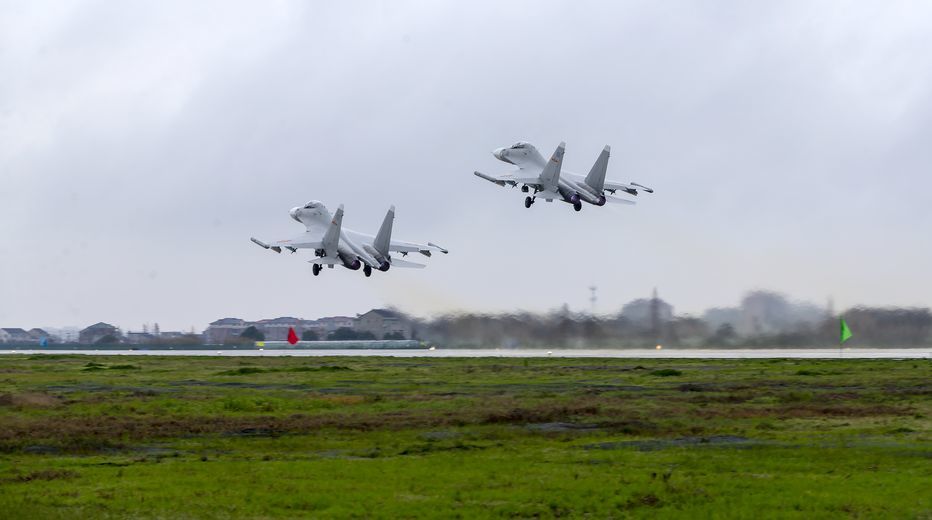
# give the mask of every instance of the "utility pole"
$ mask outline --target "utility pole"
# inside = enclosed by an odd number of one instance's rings
[[[655,341],[659,344],[661,333],[660,312],[659,299],[657,290],[655,286],[650,303],[650,319],[652,332]]]

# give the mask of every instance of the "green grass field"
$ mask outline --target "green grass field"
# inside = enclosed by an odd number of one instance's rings
[[[119,357],[58,355],[21,356],[0,356],[0,517],[7,518],[470,517],[899,518],[932,518],[932,364],[927,360],[689,360],[564,359]]]

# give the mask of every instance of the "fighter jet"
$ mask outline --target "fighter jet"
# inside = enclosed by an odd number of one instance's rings
[[[521,192],[528,193],[533,190],[525,199],[525,207],[529,209],[538,197],[548,201],[559,200],[573,205],[576,212],[581,210],[583,201],[598,206],[603,206],[607,202],[621,204],[635,204],[633,200],[611,197],[605,193],[614,194],[618,190],[637,196],[639,189],[652,194],[653,190],[637,183],[623,183],[605,180],[610,150],[606,145],[588,174],[584,177],[567,172],[561,172],[565,147],[562,141],[547,162],[534,146],[526,142],[519,142],[507,148],[498,148],[492,152],[497,159],[519,167],[514,171],[499,175],[488,175],[478,171],[473,172],[477,176],[501,186],[521,186]]]
[[[307,227],[305,232],[291,239],[267,243],[253,237],[250,241],[262,247],[280,254],[283,248],[294,253],[299,249],[312,249],[316,257],[308,262],[313,264],[312,271],[315,276],[319,275],[324,264],[332,268],[336,265],[341,265],[351,270],[359,270],[361,266],[366,277],[371,276],[373,268],[387,272],[391,267],[424,268],[424,265],[391,257],[390,252],[396,252],[404,256],[411,252],[418,252],[428,257],[436,250],[445,254],[449,251],[428,241],[427,245],[393,240],[391,238],[395,210],[394,205],[390,207],[377,234],[373,236],[342,228],[344,209],[342,203],[335,214],[331,215],[327,208],[320,201],[311,201],[303,206],[292,208],[290,214],[291,218]]]

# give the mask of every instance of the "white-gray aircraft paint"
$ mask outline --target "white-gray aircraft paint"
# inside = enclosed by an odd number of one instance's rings
[[[581,211],[582,201],[602,207],[606,202],[622,204],[634,204],[635,201],[608,196],[605,192],[613,194],[619,190],[636,196],[639,189],[653,194],[653,190],[637,183],[623,183],[605,180],[610,150],[606,145],[588,174],[584,177],[567,172],[561,172],[565,147],[562,141],[547,162],[534,146],[526,142],[519,142],[507,148],[498,148],[492,152],[497,159],[518,166],[518,170],[500,175],[488,175],[475,170],[474,175],[502,186],[509,185],[514,186],[521,185],[521,191],[527,193],[534,191],[525,198],[525,207],[530,208],[536,198],[543,198],[549,202],[559,200],[572,204],[576,211]]]
[[[418,252],[429,257],[434,250],[447,254],[447,250],[432,243],[422,244],[392,240],[391,236],[395,211],[394,205],[389,209],[377,234],[373,236],[342,228],[344,210],[342,203],[333,216],[322,202],[311,201],[303,206],[292,208],[289,213],[293,219],[305,225],[306,231],[300,235],[290,239],[267,243],[252,237],[251,241],[264,248],[280,253],[283,248],[295,253],[299,249],[312,249],[317,257],[308,261],[313,264],[313,275],[318,276],[324,264],[332,268],[336,265],[341,265],[351,270],[363,269],[365,276],[370,276],[373,268],[383,271],[388,271],[390,267],[423,268],[425,265],[390,257],[390,252],[397,252],[404,256],[411,252]]]

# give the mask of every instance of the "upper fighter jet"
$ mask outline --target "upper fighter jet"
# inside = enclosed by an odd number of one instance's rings
[[[343,206],[341,204],[333,216],[320,201],[311,201],[303,206],[290,209],[290,217],[306,226],[306,232],[291,239],[267,243],[251,237],[252,242],[264,248],[280,253],[283,248],[293,253],[300,249],[313,249],[317,258],[310,260],[313,265],[313,275],[318,276],[324,264],[332,268],[336,265],[341,265],[351,270],[358,270],[361,266],[366,277],[370,276],[373,268],[387,272],[391,266],[402,267],[423,268],[425,265],[390,257],[390,252],[397,252],[404,256],[411,252],[418,252],[429,257],[434,250],[447,254],[447,250],[429,242],[425,245],[392,240],[391,236],[395,210],[393,205],[388,211],[376,236],[369,235],[342,228]]]
[[[600,207],[607,202],[625,204],[635,204],[632,200],[610,197],[605,192],[613,194],[619,190],[637,196],[638,188],[649,193],[653,193],[652,189],[633,182],[628,184],[604,180],[611,148],[606,145],[588,174],[584,177],[567,172],[561,172],[565,146],[562,141],[549,160],[545,160],[534,146],[525,142],[518,142],[510,147],[496,149],[492,153],[498,160],[518,166],[516,171],[499,175],[489,175],[476,171],[474,175],[502,186],[509,185],[514,186],[521,185],[521,191],[527,193],[533,188],[533,193],[525,197],[525,207],[530,208],[536,198],[543,198],[548,201],[559,200],[572,204],[576,212],[581,210],[583,201]]]

